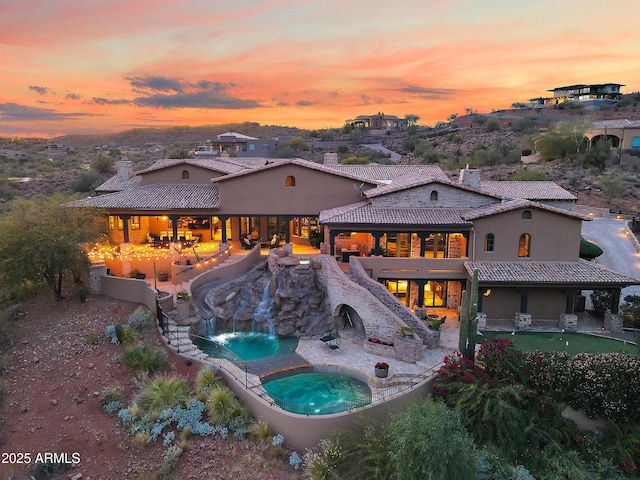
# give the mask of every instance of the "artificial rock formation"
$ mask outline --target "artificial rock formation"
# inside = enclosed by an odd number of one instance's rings
[[[316,272],[322,266],[312,261],[302,264],[299,259],[282,250],[272,250],[266,263],[260,266],[242,277],[212,287],[205,297],[201,315],[207,318],[212,318],[215,323],[215,333],[238,331],[256,331],[284,336],[319,337],[329,332],[336,333],[343,321],[338,317],[333,317],[326,302],[326,295],[317,279]]]

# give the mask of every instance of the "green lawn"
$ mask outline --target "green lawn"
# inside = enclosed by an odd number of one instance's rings
[[[577,333],[541,332],[517,332],[513,335],[509,332],[502,332],[484,331],[482,336],[478,336],[478,341],[491,338],[510,338],[522,352],[537,351],[563,351],[573,355],[580,353],[626,353],[638,356],[640,352],[640,347],[634,344],[612,339]]]

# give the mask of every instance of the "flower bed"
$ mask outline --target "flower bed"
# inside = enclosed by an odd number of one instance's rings
[[[370,338],[363,342],[363,351],[374,354],[391,358],[395,358],[395,351],[393,343],[384,341],[374,338]]]

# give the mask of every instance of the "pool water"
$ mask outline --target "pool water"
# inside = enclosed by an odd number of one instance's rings
[[[478,342],[491,338],[507,338],[513,341],[516,347],[524,352],[534,351],[553,352],[566,352],[572,355],[579,353],[588,353],[592,354],[603,353],[625,353],[637,356],[640,352],[638,346],[632,343],[614,339],[579,333],[567,332],[517,332],[513,335],[509,332],[482,331],[483,336],[478,336]]]
[[[194,345],[212,358],[224,358],[231,361],[247,361],[277,355],[281,355],[295,353],[298,343],[298,338],[294,337],[283,337],[255,332],[234,332],[217,335],[208,338],[196,337],[191,337]]]
[[[371,390],[367,384],[349,376],[325,373],[303,373],[263,383],[263,387],[275,402],[279,406],[284,410],[294,413],[309,415],[323,415],[341,412],[371,404]]]

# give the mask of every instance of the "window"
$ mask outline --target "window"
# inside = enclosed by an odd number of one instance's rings
[[[295,187],[296,183],[295,178],[294,176],[287,176],[285,183],[287,187]]]
[[[640,136],[633,136],[632,139],[631,148],[634,149],[640,149]]]
[[[182,179],[188,179],[190,178],[189,171],[185,170],[183,171],[182,172]]]
[[[438,199],[438,192],[436,190],[432,190],[430,194],[430,200],[433,201],[437,201]]]
[[[131,226],[131,229],[134,230],[140,229],[140,216],[134,215],[135,216],[131,216],[130,222]]]
[[[532,218],[532,214],[530,210],[524,210],[522,213],[522,219],[530,219]]]
[[[484,247],[484,251],[489,252],[494,252],[495,236],[493,233],[488,233],[485,237]]]
[[[250,143],[249,146],[249,151],[255,151],[256,147],[255,149],[255,145],[254,143]]]
[[[446,290],[447,283],[444,281],[435,281],[431,280],[427,281],[424,287],[424,307],[442,307],[446,306],[447,288]]]
[[[123,223],[122,219],[118,216],[109,216],[109,222],[108,220],[110,230],[115,230],[116,228],[116,221],[117,223],[117,229],[119,230],[123,230]]]
[[[384,282],[386,286],[390,293],[394,295],[403,305],[407,306],[409,297],[409,282],[406,280],[385,280]]]
[[[531,237],[529,233],[525,233],[520,236],[519,242],[518,257],[530,257],[530,249]]]

